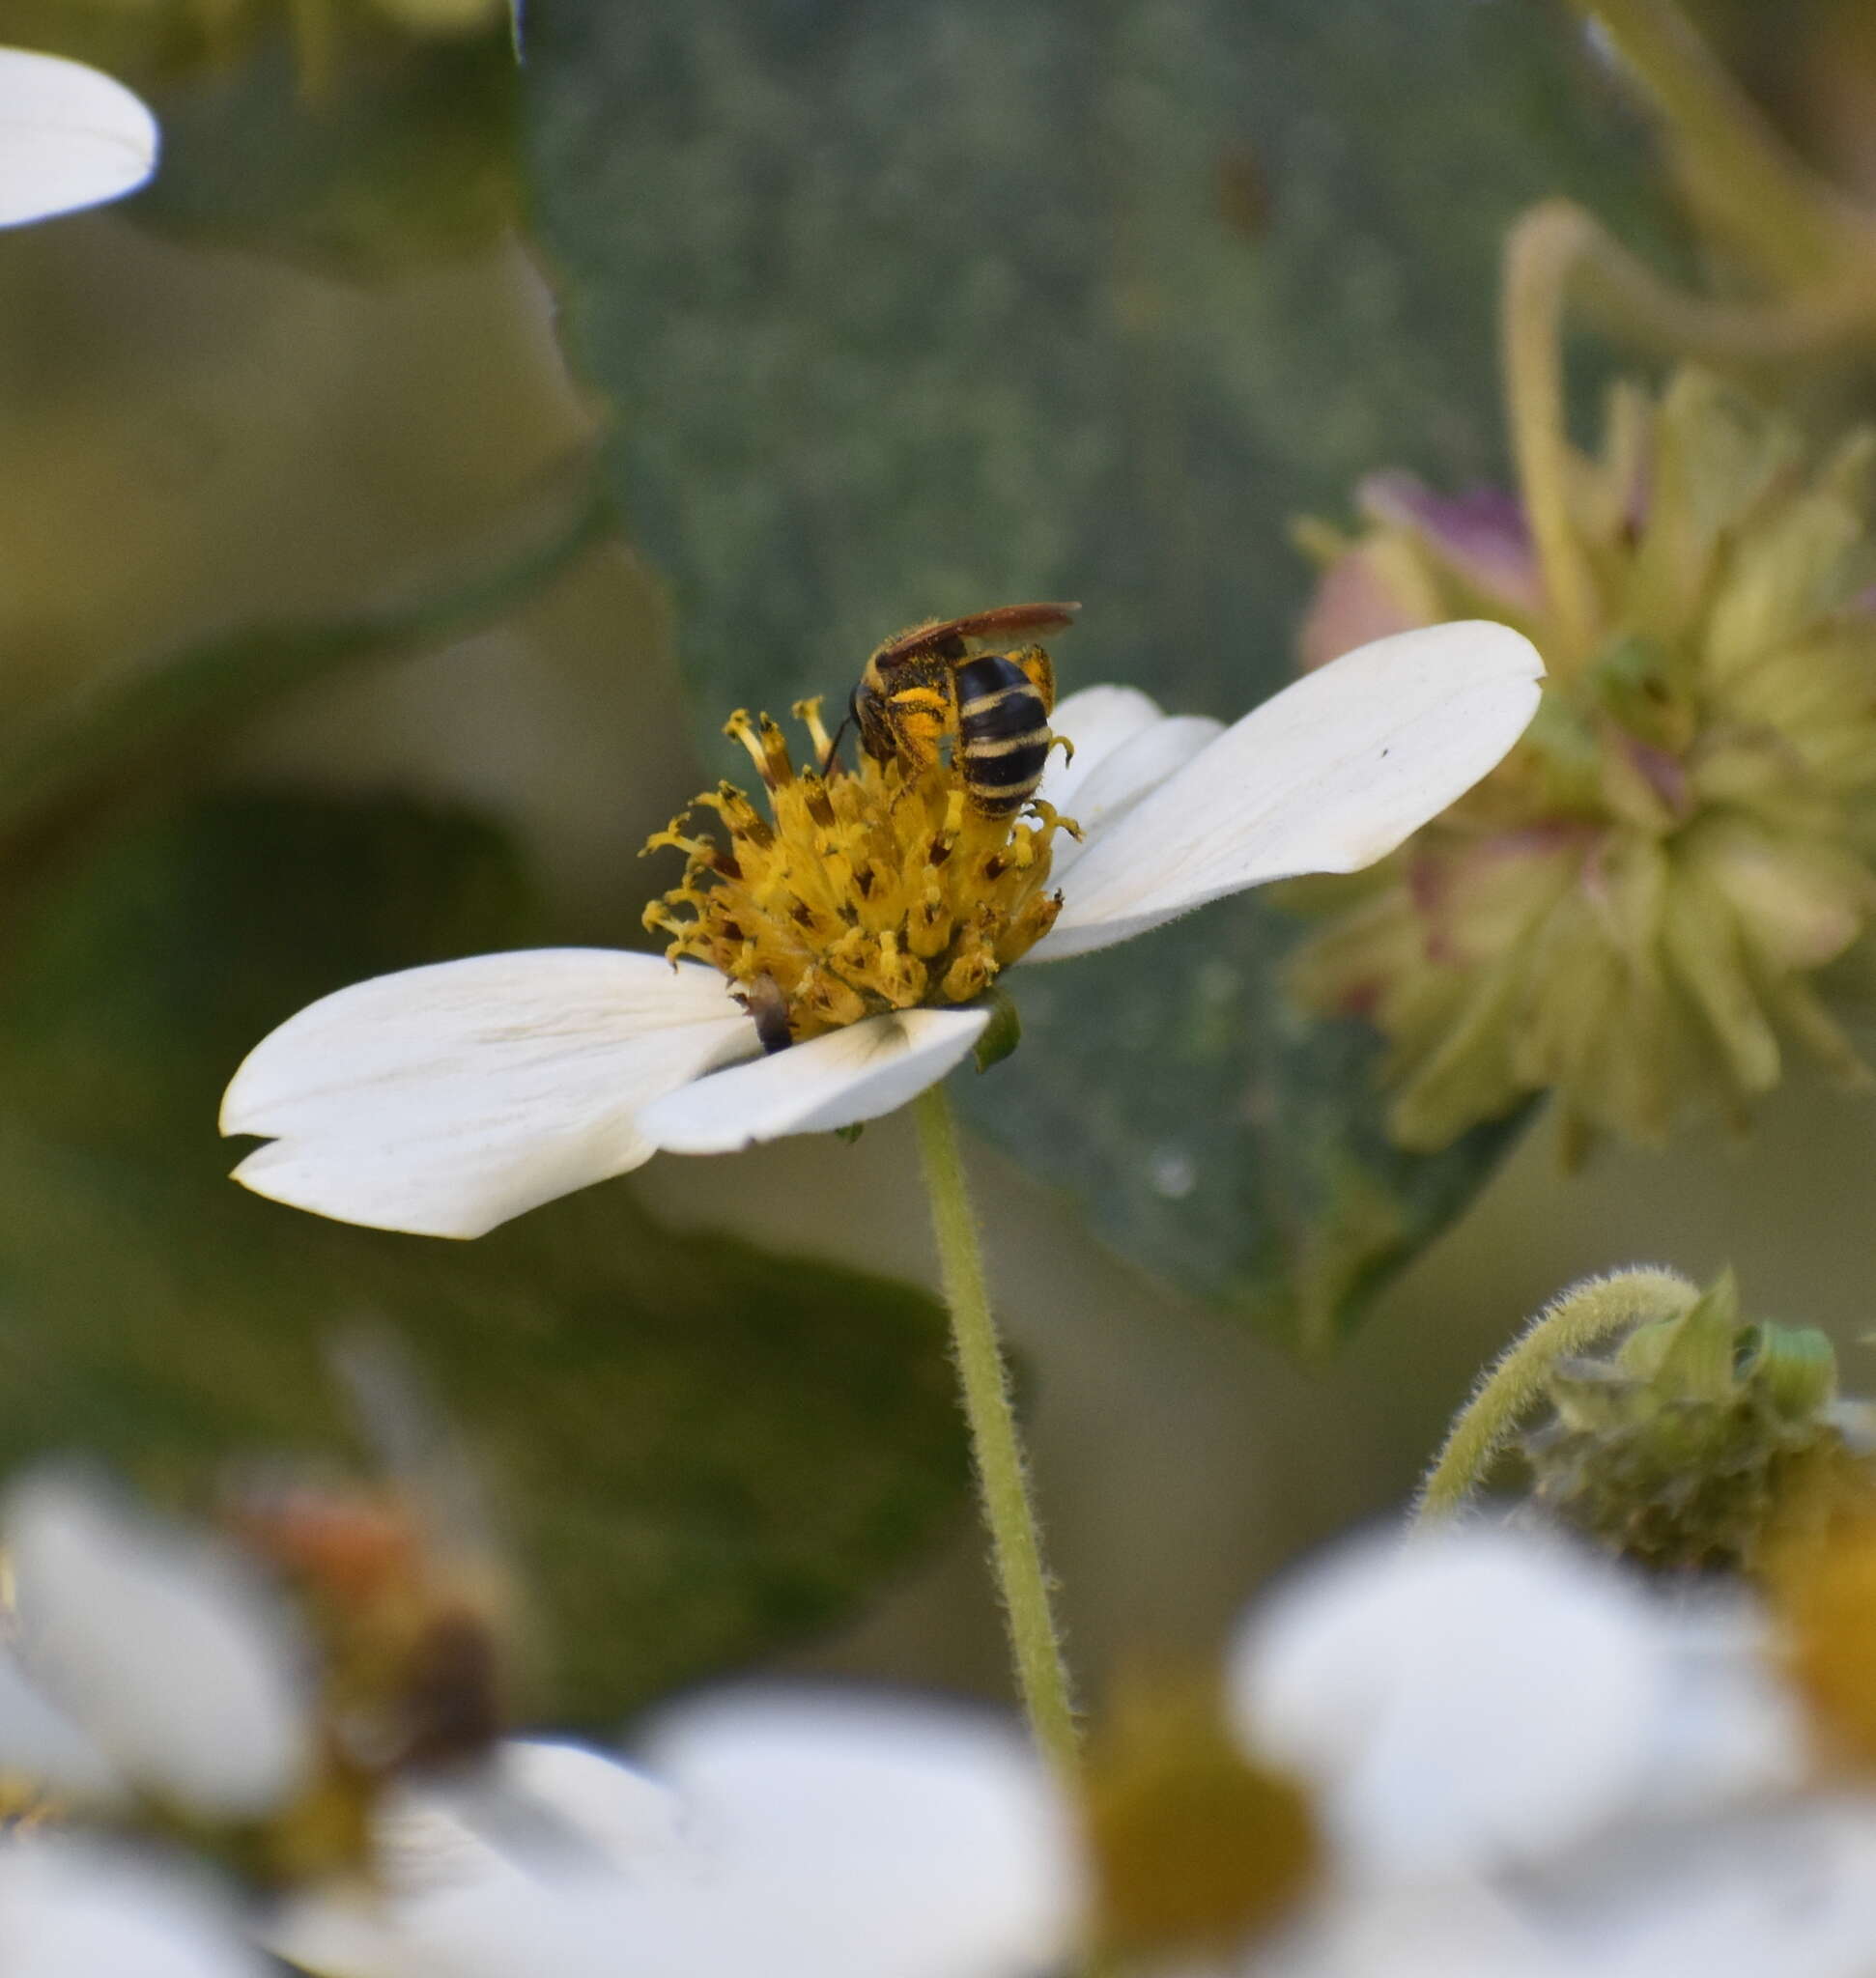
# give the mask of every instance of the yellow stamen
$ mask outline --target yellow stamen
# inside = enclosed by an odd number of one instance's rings
[[[793,703],[792,714],[808,730],[814,752],[814,762],[825,770],[828,766],[832,748],[832,740],[824,725],[821,713],[822,697],[817,695]]]
[[[1058,830],[1079,835],[1072,823],[1037,802],[1015,820],[984,818],[967,805],[956,769],[940,757],[923,765],[861,753],[854,771],[822,774],[832,745],[815,700],[796,707],[815,753],[798,772],[775,722],[738,710],[725,729],[749,751],[768,794],[768,817],[728,782],[696,800],[721,822],[722,838],[692,830],[688,813],[649,840],[646,850],[668,846],[686,855],[682,880],[645,910],[645,924],[670,936],[668,956],[700,959],[722,970],[773,1027],[782,1015],[797,1041],[892,1009],[971,1002],[1054,924],[1061,898],[1047,889],[1051,843]]]

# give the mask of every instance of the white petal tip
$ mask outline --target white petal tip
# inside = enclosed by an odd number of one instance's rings
[[[1296,680],[1192,756],[1091,840],[1063,874],[1064,912],[1030,960],[1054,960],[1114,944],[1229,893],[1300,874],[1356,871],[1384,857],[1489,773],[1513,747],[1538,710],[1544,667],[1535,646],[1512,628],[1487,621],[1461,621],[1397,634],[1348,653]]]
[[[234,1178],[256,1194],[334,1219],[414,1234],[470,1239],[546,1201],[640,1166],[655,1150],[633,1117],[640,1105],[753,1045],[753,1028],[714,971],[630,951],[554,949],[468,958],[375,978],[322,999],[281,1026],[250,1052],[223,1095],[221,1131],[268,1138],[236,1168]]]
[[[153,176],[158,152],[158,129],[150,109],[128,88],[88,66],[54,55],[0,47],[0,227],[18,226],[112,201],[134,191]]]
[[[398,1208],[388,1190],[376,1200],[361,1200],[342,1155],[327,1164],[282,1142],[271,1142],[248,1154],[230,1173],[229,1178],[255,1196],[284,1206],[364,1227],[399,1233],[467,1241],[486,1234],[508,1218],[501,1214],[477,1214],[459,1204],[428,1212]]]

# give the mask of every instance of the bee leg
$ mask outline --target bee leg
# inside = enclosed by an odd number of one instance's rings
[[[937,760],[940,748],[954,728],[954,715],[947,696],[934,687],[911,686],[891,696],[885,706],[894,747],[914,776],[924,773]]]
[[[1032,645],[1013,652],[1008,656],[1031,683],[1041,700],[1045,714],[1053,711],[1056,695],[1053,663],[1046,649],[1038,645]]]

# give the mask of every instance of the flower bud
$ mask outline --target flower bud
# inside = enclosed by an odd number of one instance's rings
[[[1762,1570],[1777,1552],[1861,1505],[1876,1514],[1876,1478],[1847,1437],[1837,1400],[1834,1350],[1816,1329],[1742,1323],[1735,1281],[1727,1271],[1680,1315],[1635,1327],[1607,1356],[1563,1360],[1548,1383],[1553,1417],[1521,1441],[1536,1506],[1612,1552],[1656,1570]]]

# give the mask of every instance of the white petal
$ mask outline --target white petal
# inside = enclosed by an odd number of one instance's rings
[[[1054,960],[1114,944],[1226,894],[1287,876],[1357,870],[1383,856],[1467,790],[1507,753],[1537,709],[1542,664],[1530,642],[1503,626],[1469,621],[1410,631],[1355,650],[1304,676],[1246,716],[1097,834],[1064,876],[1065,908],[1051,932],[1025,959]]]
[[[1056,704],[1050,718],[1051,730],[1074,745],[1072,756],[1060,748],[1051,750],[1037,794],[1057,808],[1074,816],[1081,788],[1094,770],[1134,735],[1166,718],[1156,702],[1137,689],[1113,685],[1096,685],[1080,691]]]
[[[1238,1968],[1254,1978],[1586,1978],[1575,1959],[1563,1955],[1507,1897],[1482,1880],[1446,1877],[1434,1882],[1331,1883],[1274,1942],[1260,1943],[1255,1964]]]
[[[1715,1588],[1684,1596],[1661,1616],[1673,1664],[1664,1710],[1654,1736],[1651,1762],[1639,1803],[1648,1814],[1670,1819],[1709,1814],[1731,1805],[1748,1804],[1801,1789],[1813,1766],[1810,1740],[1802,1705],[1779,1679],[1777,1647],[1765,1614],[1739,1592]]]
[[[283,1612],[236,1557],[190,1535],[119,1509],[98,1492],[70,1480],[42,1475],[18,1486],[9,1497],[0,1530],[14,1574],[22,1660],[36,1682],[132,1780],[211,1818],[248,1817],[269,1811],[299,1785],[309,1761],[302,1653]]]
[[[1574,1978],[1661,1978],[1663,1973],[1698,1973],[1700,1978],[1866,1978],[1876,1967],[1876,1809],[1866,1795],[1814,1796],[1777,1808],[1767,1816],[1669,1833],[1651,1846],[1651,1835],[1628,1836],[1606,1870],[1606,1888],[1587,1890],[1573,1920],[1581,1953]]]
[[[1670,1643],[1652,1605],[1620,1575],[1554,1545],[1476,1527],[1414,1542],[1356,1545],[1302,1575],[1251,1616],[1235,1657],[1232,1697],[1245,1742],[1314,1779],[1351,1859],[1389,1874],[1460,1874],[1535,1858],[1585,1836],[1640,1794],[1674,1676]]]
[[[654,1732],[645,1761],[688,1808],[698,1843],[718,1863],[717,1878],[701,1891],[723,1924],[739,1917],[747,1943],[768,1946],[763,1968],[789,1978],[977,1978],[1057,1969],[1071,1946],[1080,1894],[1065,1815],[1033,1750],[1012,1728],[985,1714],[942,1705],[844,1695],[782,1693],[728,1695],[681,1711]]]
[[[158,131],[150,111],[128,88],[83,64],[46,54],[0,47],[0,227],[17,225],[116,199],[140,186],[155,170]]]
[[[589,1950],[594,1967],[619,1978],[619,1942],[630,1935],[632,1918],[619,1910],[637,1882],[685,1865],[679,1803],[667,1789],[614,1759],[564,1742],[516,1740],[501,1745],[492,1766],[444,1786],[395,1788],[374,1818],[375,1869],[381,1887],[313,1892],[286,1906],[270,1921],[269,1947],[298,1966],[334,1978],[421,1978],[421,1974],[512,1973],[521,1978],[549,1970],[573,1978]],[[563,1954],[544,1963],[550,1940]]]
[[[1094,840],[1151,791],[1182,768],[1223,732],[1223,724],[1208,717],[1161,717],[1139,730],[1106,755],[1080,783],[1070,814],[1084,834],[1080,842],[1064,834],[1054,841],[1053,871],[1057,879]]]
[[[0,1651],[0,1775],[27,1779],[56,1794],[93,1808],[113,1805],[125,1798],[127,1788],[121,1773],[98,1745],[34,1685],[11,1651]]]
[[[654,1731],[649,1757],[669,1802],[643,1800],[644,1780],[622,1798],[616,1782],[579,1781],[574,1823],[597,1843],[587,1860],[516,1852],[492,1872],[433,1880],[427,1892],[374,1904],[327,1901],[298,1904],[276,1944],[328,1978],[1025,1978],[1063,1965],[1081,1902],[1066,1816],[1028,1743],[1009,1725],[962,1708],[845,1697],[758,1692],[688,1706]],[[568,1776],[546,1783],[540,1797],[566,1814]],[[611,1808],[593,1817],[594,1793]]]
[[[83,1841],[37,1834],[0,1844],[0,1966],[9,1978],[263,1978],[262,1961],[239,1941],[231,1910],[190,1866],[126,1854]]]
[[[640,1165],[656,1148],[634,1119],[640,1106],[712,1067],[756,1049],[755,1030],[714,970],[642,954],[598,949],[547,949],[458,960],[374,979],[324,998],[270,1033],[241,1065],[222,1102],[221,1132],[272,1138],[239,1166],[234,1177],[260,1194],[342,1220],[433,1235],[472,1237],[544,1201]]]
[[[696,1154],[727,1152],[790,1134],[829,1130],[889,1115],[946,1075],[964,1059],[989,1020],[985,1009],[915,1009],[878,1016],[695,1081],[647,1106],[639,1114],[639,1127],[659,1148]]]
[[[539,1876],[607,1869],[628,1874],[672,1852],[679,1846],[679,1810],[670,1791],[614,1758],[561,1740],[514,1739],[500,1745],[491,1766],[443,1786],[403,1788],[388,1796],[377,1817],[377,1838],[391,1884],[406,1893],[496,1880],[523,1872]]]

